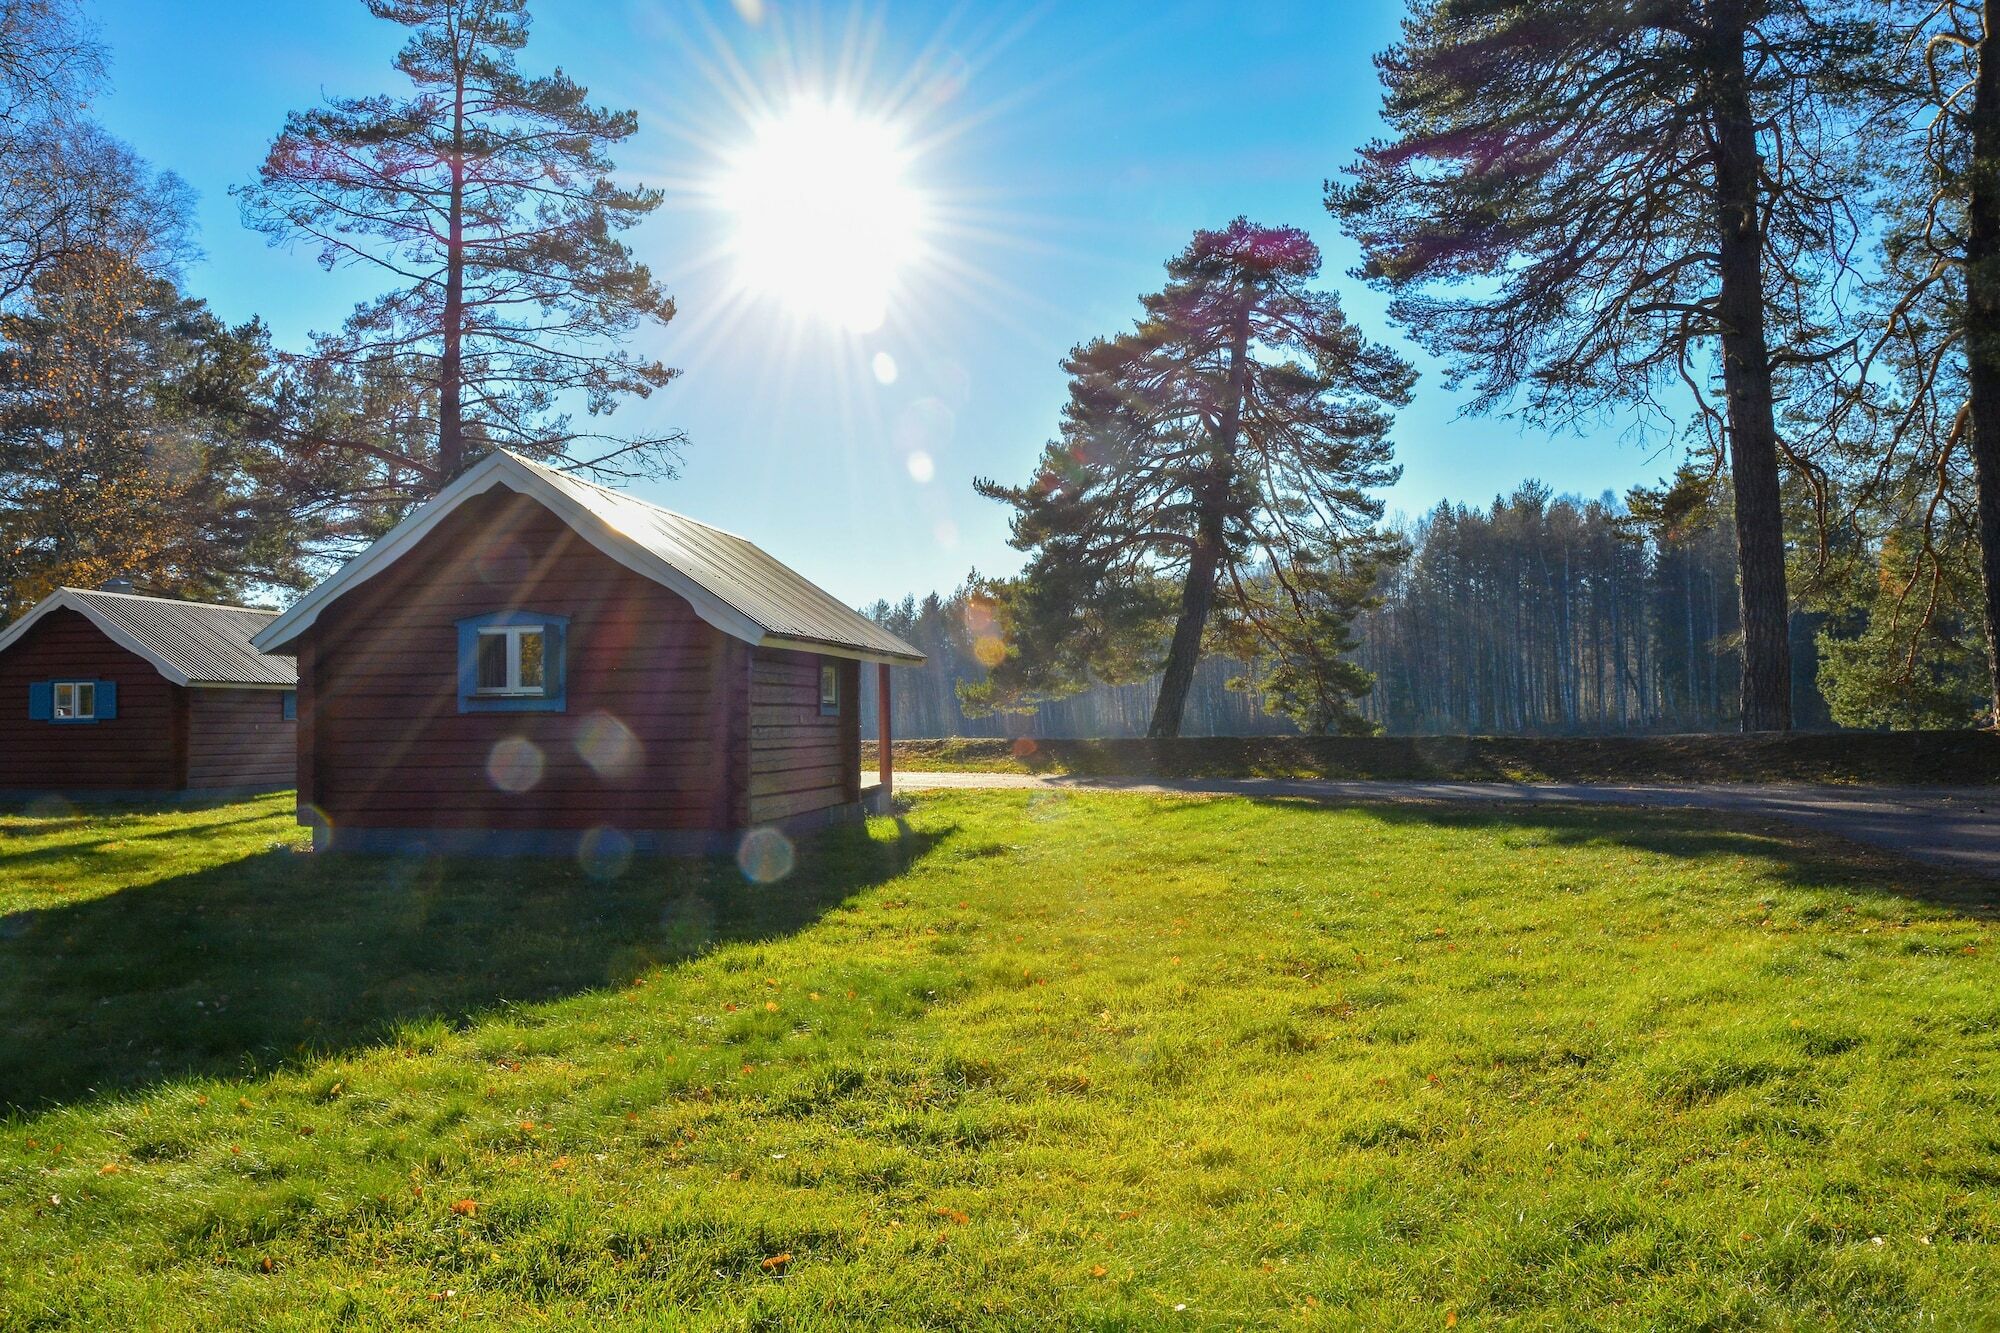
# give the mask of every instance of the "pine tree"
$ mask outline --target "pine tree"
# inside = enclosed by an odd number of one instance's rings
[[[676,372],[617,346],[643,321],[670,321],[674,303],[618,236],[658,207],[659,192],[615,183],[607,151],[636,132],[636,114],[593,107],[584,88],[560,72],[529,78],[516,67],[531,27],[525,0],[365,0],[373,15],[413,30],[395,65],[413,86],[407,95],[333,99],[323,108],[293,114],[270,149],[256,183],[238,191],[247,219],[277,242],[307,241],[327,268],[355,262],[375,265],[395,279],[395,289],[359,307],[339,335],[323,339],[316,355],[339,365],[356,384],[406,386],[390,436],[326,433],[275,416],[259,420],[260,429],[308,454],[330,447],[364,461],[369,493],[420,496],[440,488],[489,446],[499,446],[612,475],[668,470],[678,435],[615,439],[574,420],[575,405],[594,418],[667,384]]]
[[[1752,730],[1789,728],[1791,708],[1780,441],[1773,406],[1781,373],[1820,358],[1827,274],[1844,266],[1857,228],[1845,201],[1854,188],[1832,147],[1841,112],[1831,97],[1873,53],[1870,28],[1844,20],[1845,6],[1796,0],[1586,0],[1557,6],[1520,0],[1415,0],[1400,43],[1379,59],[1393,139],[1368,146],[1346,184],[1329,185],[1328,204],[1365,248],[1366,274],[1395,292],[1394,315],[1478,388],[1477,406],[1493,409],[1524,388],[1527,415],[1544,422],[1576,422],[1612,403],[1651,405],[1673,416],[1672,394],[1692,396],[1705,445],[1726,450],[1734,489],[1744,652],[1742,726]],[[1723,402],[1712,402],[1709,373],[1719,373]]]
[[[1382,506],[1369,492],[1396,479],[1388,436],[1392,409],[1407,402],[1415,374],[1404,360],[1361,337],[1332,294],[1311,288],[1321,255],[1304,232],[1236,221],[1224,230],[1200,232],[1169,265],[1167,287],[1142,299],[1144,314],[1131,332],[1081,345],[1064,363],[1072,381],[1058,439],[1048,445],[1035,480],[1019,488],[981,480],[979,492],[1013,506],[1013,544],[1032,555],[1021,577],[996,589],[1008,654],[971,698],[982,706],[1019,706],[1073,692],[1095,679],[1119,683],[1164,669],[1149,735],[1175,736],[1210,628],[1241,652],[1252,646],[1272,659],[1270,703],[1320,730],[1356,725],[1352,697],[1367,691],[1366,677],[1345,660],[1348,623],[1366,602],[1380,566],[1398,551],[1376,527]]]
[[[1945,717],[1962,702],[1963,631],[1969,626],[1984,637],[1984,716],[2000,726],[2000,32],[1985,0],[1889,0],[1882,37],[1883,76],[1869,86],[1874,114],[1866,135],[1880,180],[1882,263],[1873,287],[1872,336],[1836,391],[1800,406],[1837,424],[1836,477],[1843,489],[1842,534],[1853,545],[1819,598],[1857,642],[1832,649],[1833,691],[1849,715]],[[1929,691],[1934,702],[1909,710],[1895,700],[1900,690]],[[1919,663],[1951,662],[1920,680]]]

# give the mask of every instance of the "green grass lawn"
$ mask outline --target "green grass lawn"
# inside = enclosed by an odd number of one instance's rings
[[[0,815],[0,1097],[21,1109],[0,1123],[0,1327],[768,1326],[1227,1326],[1297,1322],[1388,1327],[1993,1327],[2000,1322],[2000,947],[1989,912],[1997,887],[1699,815],[1588,810],[1331,810],[1289,803],[1016,792],[922,795],[905,821],[823,841],[777,886],[747,885],[730,864],[639,863],[606,882],[563,863],[430,863],[303,856],[283,798],[166,814]]]

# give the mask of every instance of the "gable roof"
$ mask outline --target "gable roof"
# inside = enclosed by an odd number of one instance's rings
[[[497,487],[535,498],[602,553],[685,598],[704,622],[747,643],[894,664],[921,664],[925,655],[843,603],[744,538],[614,490],[554,470],[503,450],[484,458],[288,609],[256,637],[256,646],[265,652],[286,651],[343,592],[387,568],[462,504]]]
[[[290,688],[296,685],[296,665],[292,660],[266,655],[252,646],[253,637],[278,617],[275,611],[191,602],[133,594],[61,587],[0,634],[0,652],[13,644],[43,617],[61,608],[78,612],[114,642],[148,661],[162,676],[182,686],[274,686]]]

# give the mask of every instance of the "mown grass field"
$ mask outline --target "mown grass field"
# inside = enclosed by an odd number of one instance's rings
[[[303,856],[283,798],[168,814],[0,815],[0,1094],[19,1108],[0,1124],[0,1328],[1185,1326],[1974,1328],[2000,1324],[2000,990],[1993,886],[1700,816],[1597,810],[1333,810],[1289,803],[1036,793],[923,795],[905,819],[808,849],[787,882],[750,886],[727,864],[638,863],[607,881],[560,863],[432,864]]]

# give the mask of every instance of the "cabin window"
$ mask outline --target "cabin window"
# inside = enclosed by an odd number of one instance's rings
[[[546,692],[546,627],[541,624],[479,630],[477,651],[477,691],[482,694],[521,695],[540,695]]]
[[[96,685],[94,681],[62,681],[55,683],[53,704],[55,721],[96,721]]]
[[[560,711],[564,708],[563,650],[567,621],[564,617],[526,612],[504,612],[459,621],[460,711]]]
[[[822,663],[820,667],[819,686],[820,712],[822,716],[837,716],[840,711],[840,676],[839,667],[832,663]]]
[[[281,718],[286,721],[297,721],[297,694],[295,690],[282,691],[281,706]]]
[[[29,689],[29,718],[35,720],[62,723],[93,723],[115,719],[117,715],[117,686],[113,681],[72,679],[30,683]]]

